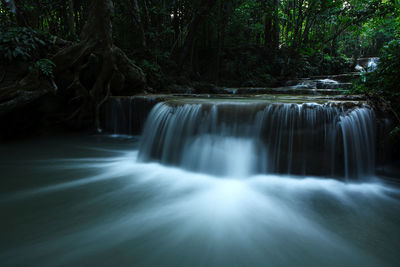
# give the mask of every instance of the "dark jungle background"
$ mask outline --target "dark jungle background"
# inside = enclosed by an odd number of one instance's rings
[[[131,95],[143,93],[165,93],[194,88],[199,92],[206,91],[210,86],[271,87],[282,85],[285,80],[316,75],[336,74],[353,72],[357,58],[379,56],[381,59],[377,71],[363,74],[353,85],[351,93],[366,94],[380,105],[388,106],[395,121],[399,119],[400,49],[400,8],[398,0],[233,0],[229,1],[215,0],[124,0],[118,1],[50,0],[0,0],[0,116],[3,122],[3,135],[13,135],[34,128],[42,129],[49,125],[67,125],[75,129],[91,128],[98,123],[101,106],[111,95]]]

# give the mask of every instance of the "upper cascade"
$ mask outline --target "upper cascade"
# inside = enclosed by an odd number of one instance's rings
[[[157,104],[151,112],[146,122],[139,151],[139,160],[145,162],[154,161],[169,165],[178,166],[188,170],[222,176],[246,177],[259,174],[274,173],[301,175],[312,175],[361,179],[374,173],[375,163],[375,113],[366,105],[349,105],[349,103],[327,103],[323,104],[311,103],[298,104],[245,101],[233,101],[168,101]]]
[[[357,60],[357,65],[355,66],[355,70],[361,72],[366,72],[364,71],[370,72],[375,71],[379,62],[379,57],[370,57],[368,58],[361,58]]]

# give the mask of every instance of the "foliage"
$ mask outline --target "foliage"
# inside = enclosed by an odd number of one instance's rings
[[[76,38],[75,29],[81,30],[86,14],[87,16],[88,1],[78,0],[40,0],[30,1],[21,0],[17,1],[5,1],[5,4],[0,0],[0,10],[1,14],[0,19],[0,25],[3,24],[13,27],[26,27],[31,28],[49,33],[53,35],[61,36],[65,39],[72,39]]]
[[[54,74],[53,71],[56,66],[54,62],[53,61],[49,59],[44,58],[35,62],[34,66],[32,68],[31,66],[31,71],[34,70],[40,71],[39,72],[40,74],[45,76],[49,78],[54,78]]]
[[[368,73],[362,73],[361,79],[355,85],[353,90],[364,93],[375,93],[390,99],[398,98],[400,95],[400,39],[396,39],[391,41],[382,49],[378,66],[376,71]]]
[[[144,72],[148,81],[148,84],[151,88],[160,89],[162,90],[163,84],[165,84],[165,80],[166,76],[163,72],[161,67],[158,63],[145,59],[143,59],[138,62],[134,60],[131,60],[132,63],[138,65]]]
[[[0,58],[1,58],[10,62],[16,60],[28,61],[33,59],[39,55],[41,49],[45,48],[49,37],[45,34],[38,32],[28,28],[22,27],[11,27],[9,28],[4,28],[0,29]]]
[[[145,72],[146,73],[151,76],[160,78],[161,76],[161,68],[158,64],[149,62],[149,61],[145,59],[141,61],[139,65]]]
[[[113,36],[115,44],[120,47],[146,71],[149,81],[159,83],[166,81],[165,76],[172,75],[176,69],[181,68],[179,56],[196,16],[210,3],[212,8],[200,18],[195,33],[187,60],[189,64],[188,73],[192,78],[218,82],[220,78],[225,81],[233,80],[255,85],[267,84],[283,76],[302,76],[332,74],[350,71],[350,59],[368,55],[376,56],[386,43],[400,36],[400,8],[397,0],[264,0],[234,0],[230,1],[216,0],[163,0],[122,0],[112,2],[114,7],[113,20]],[[90,1],[76,0],[44,0],[30,1],[12,1],[16,5],[11,8],[8,1],[0,1],[0,56],[7,60],[37,60],[48,56],[44,54],[37,55],[46,39],[40,32],[58,36],[63,39],[76,40],[87,18]]]
[[[352,91],[351,93],[360,93],[368,95],[375,102],[384,101],[386,109],[390,110],[396,126],[391,133],[392,138],[400,145],[400,136],[399,132],[400,126],[400,51],[400,39],[390,41],[382,50],[379,63],[377,68],[375,71],[368,73],[366,72],[362,73],[361,78],[353,84]]]
[[[393,40],[388,43],[383,49],[381,56],[379,67],[377,73],[381,76],[380,78],[382,82],[383,90],[387,90],[394,94],[399,95],[400,91],[399,89],[400,83],[400,39],[396,39],[398,40]]]

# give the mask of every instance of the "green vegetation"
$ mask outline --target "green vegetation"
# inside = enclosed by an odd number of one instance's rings
[[[68,118],[79,118],[80,124],[98,118],[101,105],[112,95],[130,95],[145,92],[168,92],[170,88],[224,86],[279,86],[289,79],[319,75],[348,73],[353,71],[359,57],[382,56],[377,72],[365,74],[353,89],[358,92],[380,95],[388,102],[398,103],[399,65],[400,9],[398,0],[210,0],[99,0],[95,1],[79,0],[0,0],[0,103],[19,95],[12,91],[31,90],[56,86],[67,110]],[[397,105],[392,104],[394,112],[398,114]]]
[[[0,59],[10,62],[17,60],[27,61],[32,60],[38,57],[42,50],[46,48],[46,43],[49,43],[49,35],[24,27],[5,27],[0,29]]]
[[[43,75],[50,78],[54,78],[54,74],[53,71],[56,66],[54,62],[49,59],[44,59],[46,58],[36,61],[32,69],[33,70],[37,70]]]
[[[353,87],[351,93],[360,93],[365,94],[372,100],[374,105],[377,105],[385,109],[390,111],[396,125],[391,135],[400,141],[400,133],[399,129],[400,125],[400,116],[399,118],[400,110],[400,39],[389,41],[388,45],[384,46],[380,55],[380,62],[376,70],[372,72],[363,72],[358,80],[353,83]]]
[[[383,105],[386,109],[390,110],[395,121],[397,125],[392,132],[392,137],[396,136],[400,140],[399,130],[400,124],[400,36],[400,1],[389,1],[390,5],[388,5],[389,9],[385,12],[380,14],[367,23],[367,26],[362,33],[364,40],[361,46],[368,47],[368,43],[373,44],[380,49],[379,54],[380,59],[377,69],[372,72],[365,72],[361,73],[361,77],[353,85],[352,93],[362,93],[367,95],[374,101],[376,105]]]
[[[238,0],[230,1],[214,0],[178,1],[166,0],[162,1],[150,0],[109,1],[113,6],[112,22],[114,43],[123,50],[144,69],[148,76],[151,87],[161,89],[170,83],[178,82],[183,74],[190,79],[222,84],[247,85],[274,85],[277,80],[287,77],[333,74],[338,74],[352,70],[353,59],[363,56],[377,55],[384,45],[394,39],[399,24],[397,0],[353,0],[349,1],[291,0]],[[0,5],[1,18],[0,24],[4,26],[0,38],[5,41],[13,39],[12,43],[0,45],[1,54],[11,60],[20,56],[25,60],[30,59],[32,50],[36,50],[43,39],[32,35],[32,32],[42,32],[77,42],[88,17],[90,8],[88,1],[74,0],[56,0],[19,1],[1,0]]]
[[[400,40],[393,40],[386,45],[382,50],[380,57],[380,61],[376,70],[372,72],[363,72],[359,81],[355,84],[354,89],[359,92],[366,93],[373,93],[378,94],[383,97],[390,98],[396,98],[400,97],[400,92],[399,88],[400,80]]]

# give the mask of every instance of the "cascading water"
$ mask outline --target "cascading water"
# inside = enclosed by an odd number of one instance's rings
[[[367,65],[367,71],[372,72],[370,71],[375,71],[377,67],[379,60],[379,58],[375,57],[373,58],[369,58]]]
[[[366,72],[364,71],[370,72],[375,71],[378,65],[379,61],[379,57],[372,57],[368,58],[360,58],[357,62],[357,66],[356,64],[355,70],[361,72]]]
[[[143,162],[156,161],[194,171],[216,175],[243,177],[256,174],[277,173],[305,175],[316,175],[359,178],[374,174],[375,161],[375,121],[374,112],[366,106],[346,108],[343,104],[295,104],[273,103],[237,103],[233,102],[183,103],[171,101],[157,104],[150,114],[143,132],[143,138],[139,151],[139,160]]]
[[[315,96],[275,97],[218,98],[170,96],[152,96],[149,101],[141,97],[112,99],[106,109],[109,131],[116,134],[141,132],[140,126],[147,116],[142,138],[98,135],[28,141],[21,144],[3,144],[0,151],[0,201],[1,215],[0,266],[130,266],[145,267],[172,266],[176,267],[199,266],[215,267],[314,266],[350,266],[398,266],[400,242],[400,191],[397,186],[377,179],[341,181],[330,177],[366,177],[374,172],[375,115],[370,108],[355,102],[328,102]],[[326,104],[315,104],[317,98]]]

